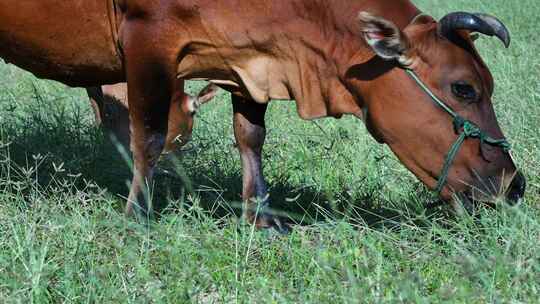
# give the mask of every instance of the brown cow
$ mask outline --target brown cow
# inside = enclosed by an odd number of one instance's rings
[[[324,1],[302,0],[277,1],[213,0],[180,0],[38,1],[2,0],[0,4],[0,56],[40,76],[61,81],[73,86],[90,86],[127,81],[135,170],[126,213],[132,214],[136,206],[142,215],[148,214],[147,189],[157,159],[165,145],[170,103],[182,99],[182,87],[184,79],[205,79],[217,84],[233,93],[234,126],[243,164],[243,198],[249,203],[253,197],[265,200],[267,192],[261,168],[261,152],[265,134],[264,118],[267,102],[272,99],[295,99],[300,117],[306,119],[351,114],[363,119],[376,139],[389,145],[405,166],[430,188],[439,188],[442,199],[451,200],[454,193],[471,193],[471,187],[489,196],[496,190],[505,188],[511,201],[523,197],[525,182],[506,150],[507,146],[491,137],[503,138],[491,104],[493,81],[489,71],[477,53],[468,33],[475,32],[497,36],[509,44],[508,32],[498,20],[488,15],[451,14],[439,22],[422,14],[409,0],[342,0]],[[260,227],[281,226],[263,207],[256,218],[253,204],[248,203],[245,214]],[[186,137],[191,133],[192,117],[183,107],[181,133]]]
[[[86,88],[95,117],[96,124],[102,127],[108,136],[115,142],[119,143],[125,151],[129,151],[130,141],[129,118],[129,108],[127,96],[127,83],[121,83],[112,85],[105,85],[101,87]],[[218,89],[217,85],[209,84],[199,92],[198,96],[193,96],[186,94],[181,98],[172,102],[169,111],[169,118],[167,136],[164,152],[171,152],[188,142],[190,138],[183,138],[181,133],[183,106],[187,106],[187,111],[191,112],[191,115],[195,115],[200,106],[212,100],[216,96]]]

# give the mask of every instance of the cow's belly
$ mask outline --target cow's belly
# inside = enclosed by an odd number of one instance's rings
[[[122,62],[116,49],[115,40],[114,15],[112,0],[93,1],[85,0],[3,0],[0,3],[0,56],[6,61],[14,64],[33,73],[39,77],[60,81],[72,86],[87,86],[124,81]]]

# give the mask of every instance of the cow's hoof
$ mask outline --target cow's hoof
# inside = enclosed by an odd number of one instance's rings
[[[274,225],[271,227],[280,234],[283,235],[288,235],[292,232],[292,228],[286,223],[281,219],[276,217],[275,219],[274,217]]]
[[[255,228],[262,230],[270,230],[278,232],[281,235],[288,235],[292,232],[292,228],[281,218],[277,216],[267,215],[259,215],[255,222]]]

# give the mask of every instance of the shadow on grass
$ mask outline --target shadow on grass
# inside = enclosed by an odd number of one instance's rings
[[[5,145],[3,153],[7,153],[12,164],[20,168],[32,166],[39,167],[37,181],[40,187],[46,188],[59,166],[66,172],[78,174],[118,197],[116,209],[123,209],[124,199],[128,194],[128,185],[131,178],[131,171],[125,160],[110,141],[97,129],[89,123],[83,125],[80,113],[67,113],[57,110],[53,116],[43,116],[42,112],[34,113],[29,117],[20,120],[16,126],[8,125],[1,125],[3,132],[0,138]],[[397,230],[402,223],[410,223],[417,218],[428,218],[437,213],[437,210],[425,211],[415,200],[397,202],[393,201],[385,201],[375,194],[361,197],[352,197],[346,193],[324,193],[312,187],[299,187],[288,182],[288,176],[284,176],[270,185],[271,208],[278,214],[287,216],[292,223],[303,225],[329,220],[343,219],[359,225],[377,229],[389,228]],[[222,153],[193,157],[195,153],[187,152],[174,164],[183,163],[183,169],[166,162],[161,166],[173,174],[157,174],[154,185],[154,195],[155,209],[166,214],[192,205],[194,200],[190,199],[188,194],[196,193],[198,204],[211,215],[218,218],[241,214],[241,198],[242,182],[240,165],[215,161]],[[196,157],[204,158],[205,166],[201,166]],[[426,225],[425,220],[420,220],[416,225]],[[212,143],[219,149],[223,142]]]
[[[379,192],[375,191],[360,196],[351,194],[347,191],[326,193],[310,186],[299,186],[288,181],[291,177],[287,175],[280,177],[269,184],[269,195],[272,212],[294,225],[309,225],[323,222],[341,220],[349,222],[357,227],[369,227],[373,229],[398,229],[403,223],[411,224],[420,227],[431,226],[430,219],[441,215],[448,218],[451,214],[445,208],[426,208],[422,202],[430,200],[429,194],[419,185],[418,193],[410,193],[409,198],[403,198],[399,201],[382,199]],[[242,212],[241,194],[242,190],[242,180],[240,164],[233,164],[233,170],[227,170],[231,165],[220,165],[218,161],[210,169],[202,170],[194,164],[193,160],[188,156],[183,159],[176,160],[175,164],[184,164],[179,166],[171,166],[167,167],[176,174],[159,175],[156,179],[157,201],[177,204],[187,203],[181,199],[185,197],[185,185],[182,181],[181,175],[188,179],[189,183],[193,184],[198,198],[198,202],[202,208],[218,218],[229,216],[233,214],[240,216]],[[367,185],[357,184],[358,188],[373,189],[373,185]],[[158,209],[167,210],[169,206],[160,205]],[[178,204],[171,209],[178,209]]]

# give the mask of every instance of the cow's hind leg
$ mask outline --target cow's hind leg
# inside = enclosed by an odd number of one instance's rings
[[[102,128],[107,137],[112,138],[114,143],[118,142],[126,151],[129,150],[130,141],[129,118],[127,96],[127,83],[120,83],[113,85],[107,85],[100,87],[94,87],[86,89],[94,112],[96,125]]]
[[[247,221],[254,224],[258,228],[274,228],[282,233],[286,233],[290,230],[276,215],[272,215],[269,204],[269,198],[267,186],[263,176],[262,165],[262,151],[266,134],[265,122],[266,104],[257,104],[255,101],[238,97],[233,95],[232,99],[233,103],[234,119],[234,131],[241,158],[243,169],[243,191],[242,195],[244,202],[244,216]]]
[[[103,93],[101,87],[89,87],[91,88],[86,88],[86,89],[95,118],[95,122],[97,126],[101,126],[103,121],[104,105],[104,98]]]

